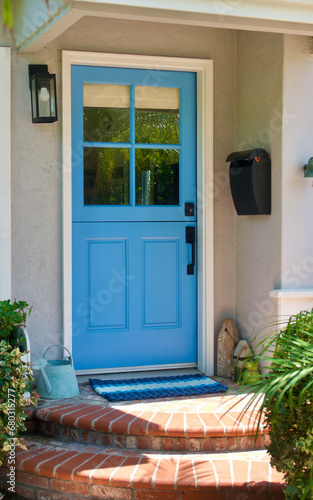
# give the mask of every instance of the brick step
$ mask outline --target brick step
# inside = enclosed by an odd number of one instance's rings
[[[83,500],[100,498],[122,500],[238,500],[283,500],[283,476],[270,466],[268,455],[263,450],[244,452],[218,453],[195,453],[191,454],[147,452],[106,448],[78,443],[58,441],[54,438],[29,436],[27,451],[17,449],[15,461],[16,473],[16,483],[15,492],[22,498],[41,500]],[[8,468],[2,467],[0,471],[0,486],[3,490],[8,486],[7,481]]]
[[[255,438],[259,414],[257,410],[250,410],[244,414],[237,409],[219,409],[209,412],[193,411],[175,408],[175,411],[149,411],[148,405],[143,409],[137,404],[122,406],[102,406],[86,404],[58,404],[37,410],[36,414],[37,424],[37,431],[44,434],[87,444],[93,444],[120,448],[162,451],[198,452],[264,449],[269,443],[269,437],[261,423],[259,430],[258,437]]]

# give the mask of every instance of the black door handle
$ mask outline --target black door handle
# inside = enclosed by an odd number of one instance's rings
[[[187,275],[192,275],[194,274],[195,260],[195,239],[196,241],[195,234],[195,227],[193,226],[190,226],[186,227],[186,243],[193,245],[192,246],[192,263],[187,265]]]

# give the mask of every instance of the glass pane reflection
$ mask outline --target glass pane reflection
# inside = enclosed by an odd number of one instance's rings
[[[135,157],[136,171],[136,205],[179,205],[179,150],[136,149]]]
[[[179,88],[151,87],[144,87],[137,86],[135,89],[135,138],[137,143],[179,144]]]
[[[130,201],[129,186],[129,149],[123,148],[92,148],[86,147],[84,150],[84,205],[129,205]]]
[[[130,90],[129,86],[120,85],[98,84],[84,84],[84,141],[95,142],[129,142],[130,134]]]

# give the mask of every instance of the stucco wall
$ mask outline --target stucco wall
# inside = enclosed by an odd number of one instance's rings
[[[45,63],[49,65],[49,71],[57,73],[59,112],[61,108],[61,49],[78,50],[214,59],[214,157],[215,179],[209,181],[214,182],[215,228],[215,321],[217,333],[224,318],[235,314],[235,217],[229,192],[225,158],[235,147],[235,65],[236,35],[234,31],[127,21],[85,18],[72,27],[55,41],[34,56],[15,55],[13,63],[13,281],[13,297],[27,300],[34,308],[28,323],[34,359],[42,356],[44,348],[54,342],[62,341],[62,249],[61,232],[62,222],[61,199],[62,190],[61,181],[61,144],[62,117],[56,124],[40,125],[31,123],[27,64],[32,63]],[[205,187],[197,186],[201,191],[205,193]]]
[[[312,141],[313,131],[313,106],[312,93],[313,69],[312,38],[285,36],[284,75],[284,120],[286,125],[284,130],[282,158],[283,168],[282,191],[282,269],[281,288],[302,288],[313,287],[313,234],[312,230],[313,196],[313,178],[303,178],[303,166],[313,154],[313,145]]]
[[[236,216],[236,302],[237,320],[242,336],[248,340],[252,339],[264,325],[271,323],[277,318],[277,302],[269,297],[269,292],[280,283],[281,255],[281,234],[280,227],[281,215],[282,137],[284,126],[282,113],[283,89],[283,67],[284,35],[247,32],[237,32],[237,151],[257,147],[265,148],[270,154],[272,162],[272,215]]]

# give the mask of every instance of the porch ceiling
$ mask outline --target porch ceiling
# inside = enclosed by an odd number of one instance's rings
[[[107,17],[112,18],[136,20],[233,29],[262,31],[294,34],[313,35],[313,7],[312,0],[256,0],[192,0],[127,0],[114,0],[107,2],[100,0],[49,0],[52,13],[50,17],[47,11],[45,0],[40,0],[29,2],[22,0],[14,0],[15,33],[18,49],[22,52],[35,52],[56,38],[84,16]]]

